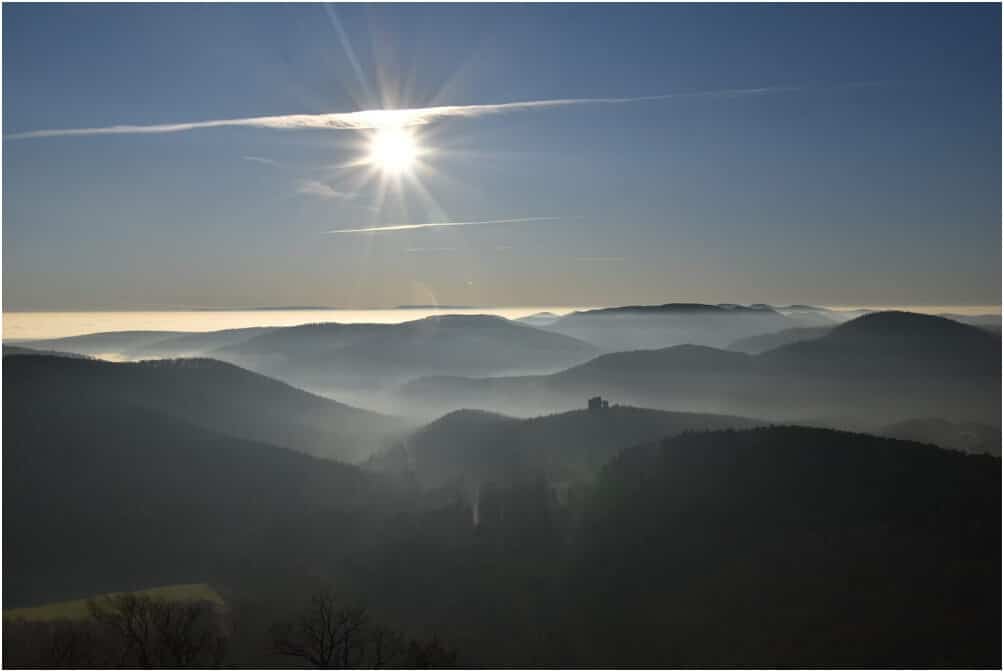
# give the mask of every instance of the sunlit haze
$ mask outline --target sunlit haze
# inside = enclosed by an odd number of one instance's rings
[[[781,6],[595,5],[577,7],[571,22],[565,7],[544,5],[53,5],[5,4],[4,95],[3,310],[167,310],[186,307],[329,306],[350,309],[388,308],[404,304],[499,306],[644,304],[676,301],[845,305],[1000,305],[999,6]]]

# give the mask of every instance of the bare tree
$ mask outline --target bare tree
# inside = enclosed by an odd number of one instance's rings
[[[170,667],[175,668],[220,666],[225,652],[226,628],[213,604],[206,602],[170,602],[132,594],[122,594],[88,601],[88,608],[95,621],[103,627],[113,641],[117,642],[118,664],[145,668]]]
[[[300,659],[319,669],[398,668],[439,668],[456,666],[456,652],[437,639],[407,641],[400,632],[386,626],[371,623],[364,608],[357,606],[340,607],[334,592],[328,588],[315,594],[303,612],[293,621],[275,625],[272,629],[272,646],[274,653]]]
[[[6,668],[78,668],[107,666],[105,653],[93,623],[68,620],[41,622],[12,619],[4,622],[3,633],[3,663]]]
[[[93,619],[106,628],[121,644],[118,665],[123,666],[133,661],[137,666],[147,669],[155,666],[153,620],[150,607],[151,600],[131,594],[124,594],[88,600],[87,607]]]
[[[403,667],[415,669],[439,669],[455,667],[457,660],[457,652],[450,648],[437,637],[424,641],[412,640],[409,645],[406,662]]]
[[[377,624],[371,630],[369,635],[370,651],[372,667],[376,669],[401,667],[406,653],[405,639],[401,633],[391,628]]]
[[[273,650],[280,655],[302,659],[319,669],[345,669],[358,666],[365,654],[365,643],[364,632],[367,622],[366,609],[359,607],[339,607],[334,591],[326,589],[319,592],[312,597],[308,606],[294,622],[277,624],[272,631]]]

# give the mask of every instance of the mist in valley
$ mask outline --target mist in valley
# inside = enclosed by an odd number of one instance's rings
[[[3,4],[2,667],[17,669],[1000,669],[1001,665],[1001,6],[992,4],[545,4],[7,3]]]

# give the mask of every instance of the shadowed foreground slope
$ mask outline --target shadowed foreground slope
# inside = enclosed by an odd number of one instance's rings
[[[581,652],[592,665],[864,667],[1000,667],[1001,460],[950,452],[919,444],[827,430],[772,428],[687,435],[624,452],[605,469],[584,524],[573,589],[581,616],[571,616],[587,634]]]
[[[329,516],[328,531],[337,538],[340,526],[395,499],[392,494],[357,468],[265,444],[223,435],[149,409],[87,395],[72,386],[18,387],[5,372],[3,403],[3,485],[4,607],[22,606],[94,594],[239,575],[245,568],[287,563],[290,549],[279,540],[318,516]],[[302,545],[294,561],[310,565],[310,556]]]

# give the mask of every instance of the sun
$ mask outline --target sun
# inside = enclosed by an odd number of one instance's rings
[[[378,129],[372,136],[369,147],[368,162],[376,167],[386,174],[396,176],[411,172],[414,167],[420,153],[420,147],[414,135],[409,129],[401,127],[389,127]]]

